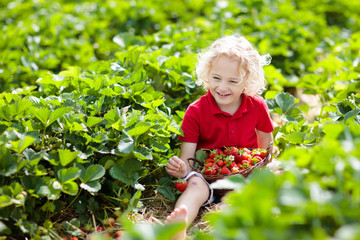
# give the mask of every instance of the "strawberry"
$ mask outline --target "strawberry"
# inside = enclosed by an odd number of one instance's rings
[[[210,171],[210,175],[217,175],[218,171],[214,168]]]
[[[234,162],[232,162],[229,167],[231,169],[236,166],[236,163]]]
[[[256,155],[252,158],[251,163],[255,165],[257,163],[263,160],[260,156]]]
[[[212,158],[208,158],[203,162],[206,164],[210,163],[214,163],[215,161],[216,160]]]
[[[120,239],[123,235],[123,231],[119,231],[121,230],[117,231],[116,231],[115,235],[116,239]]]
[[[238,148],[237,148],[233,146],[231,147],[226,147],[224,151],[224,154],[228,156],[231,155],[235,156],[237,154]]]
[[[250,166],[250,161],[246,160],[244,160],[243,162],[242,160],[241,168],[249,168]]]
[[[187,184],[187,182],[186,181],[182,179],[177,179],[179,180],[175,181],[175,185],[176,189],[180,191],[181,192],[185,191]]]
[[[265,151],[267,150],[264,150],[260,152],[260,156],[263,160],[265,157],[267,152]]]
[[[218,166],[221,167],[224,165],[224,161],[223,160],[219,160],[217,163]]]
[[[210,162],[206,164],[205,167],[206,168],[210,168],[210,167],[214,165],[212,164],[214,163]]]
[[[220,174],[230,174],[231,173],[229,169],[225,166],[224,165],[221,169]]]
[[[179,171],[179,175],[178,180],[176,180],[174,184],[178,191],[179,190],[181,192],[185,191],[187,184],[187,182],[183,179],[181,179],[181,172],[182,166],[180,166]]]
[[[215,170],[218,171],[220,169],[220,165],[219,167],[218,163],[216,163],[213,165]]]
[[[223,153],[223,151],[222,150],[218,148],[215,148],[211,150],[209,154],[210,159],[211,158],[214,158],[218,155],[222,155]]]

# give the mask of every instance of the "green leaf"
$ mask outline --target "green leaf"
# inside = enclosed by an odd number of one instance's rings
[[[148,148],[140,147],[138,148],[134,151],[134,156],[139,159],[142,160],[152,160],[153,158],[151,152]]]
[[[68,194],[72,196],[75,196],[78,192],[78,186],[75,182],[71,181],[69,181],[63,184],[63,192]]]
[[[9,176],[17,172],[17,162],[15,158],[16,157],[13,157],[11,153],[7,148],[3,147],[1,147],[0,150],[0,175],[5,176]]]
[[[56,111],[51,112],[48,122],[47,121],[46,126],[49,126],[50,125],[55,121],[61,117],[66,113],[70,111],[70,108],[59,108],[55,110]]]
[[[91,181],[86,183],[82,183],[81,182],[80,187],[88,191],[89,192],[98,192],[101,188],[101,184],[99,182],[95,181]]]
[[[137,172],[141,169],[141,163],[138,161],[134,159],[128,159],[123,166],[118,165],[114,165],[110,170],[110,175],[114,178],[123,182],[127,184],[131,184],[134,187],[137,182],[137,180],[139,176]]]
[[[135,146],[134,140],[131,137],[126,131],[123,131],[123,133],[121,137],[121,139],[118,145],[116,150],[115,148],[115,153],[126,154],[130,153],[134,148]]]
[[[57,177],[61,184],[65,183],[65,182],[73,180],[79,177],[81,172],[79,168],[75,167],[72,167],[68,168],[64,168],[57,171]]]
[[[344,115],[344,123],[346,123],[348,119],[350,119],[354,118],[360,113],[360,109],[359,108],[355,108],[357,109],[354,109],[348,112]]]
[[[71,66],[67,67],[69,69],[64,71],[61,71],[59,74],[59,76],[72,77],[78,77],[80,73],[80,68],[76,66]]]
[[[11,235],[12,232],[10,228],[8,228],[1,220],[0,222],[0,234],[3,235]],[[0,205],[1,207],[1,202]]]
[[[78,156],[78,152],[73,152],[68,149],[59,149],[58,152],[59,152],[59,156],[60,162],[62,166],[65,166],[72,162]]]
[[[323,126],[323,130],[322,130],[326,135],[329,138],[336,139],[343,131],[345,127],[343,123],[337,122],[339,123],[334,123],[326,124]]]
[[[176,200],[174,199],[176,198],[174,189],[173,184],[170,178],[166,177],[164,177],[159,180],[159,186],[157,189],[158,192],[168,199],[172,201]]]
[[[282,92],[275,96],[275,100],[277,104],[280,108],[282,112],[283,113],[285,114],[293,107],[295,103],[295,99],[291,94]]]
[[[99,123],[103,121],[103,120],[102,118],[94,117],[90,116],[87,120],[87,121],[86,125],[90,128]]]
[[[40,120],[46,127],[47,125],[47,123],[49,118],[51,114],[51,111],[49,109],[45,108],[37,108],[39,109],[32,108],[32,110],[31,110],[34,116]]]
[[[103,166],[99,165],[92,165],[87,168],[83,179],[82,180],[83,183],[88,183],[86,182],[94,181],[99,179],[105,175],[105,170]]]
[[[12,145],[9,148],[14,151],[18,153],[21,153],[28,147],[36,141],[36,139],[32,137],[28,136],[25,136],[16,141],[12,141],[10,144]]]
[[[195,158],[203,162],[208,158],[208,155],[205,150],[198,150],[197,152],[196,150]]]
[[[135,38],[134,34],[129,32],[123,32],[125,33],[120,33],[115,36],[114,35],[113,42],[117,44],[121,47],[123,48],[127,48],[129,45]]]
[[[165,99],[157,99],[155,100],[154,100],[148,103],[143,103],[142,106],[143,106],[150,109],[154,109],[156,108],[165,102]]]
[[[305,138],[306,133],[302,132],[297,132],[289,134],[288,134],[283,137],[291,143],[294,144],[301,144],[304,140],[304,136]]]
[[[135,127],[127,131],[127,133],[131,136],[138,136],[145,133],[146,132],[150,129],[151,125],[151,123],[147,122],[140,122],[136,124]]]

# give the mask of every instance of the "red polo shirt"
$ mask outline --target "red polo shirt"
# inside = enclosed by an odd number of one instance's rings
[[[179,136],[179,139],[184,142],[197,143],[197,149],[205,148],[208,149],[218,147],[233,146],[253,148],[257,148],[257,140],[256,129],[268,133],[273,131],[273,125],[265,102],[262,97],[256,95],[252,97],[242,94],[242,101],[240,107],[233,116],[221,110],[209,91],[207,94],[201,97],[190,105],[186,111],[181,127],[184,133],[184,136]]]

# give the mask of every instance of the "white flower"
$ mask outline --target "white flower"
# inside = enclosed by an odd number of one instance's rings
[[[229,160],[234,161],[234,159],[235,159],[233,155],[230,155],[229,158]]]
[[[53,188],[59,190],[57,189],[61,189],[61,184],[57,181],[55,181],[52,186]]]

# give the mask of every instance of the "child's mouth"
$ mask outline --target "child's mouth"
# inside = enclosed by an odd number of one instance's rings
[[[225,97],[231,95],[229,94],[223,94],[218,92],[216,93],[222,97]]]

